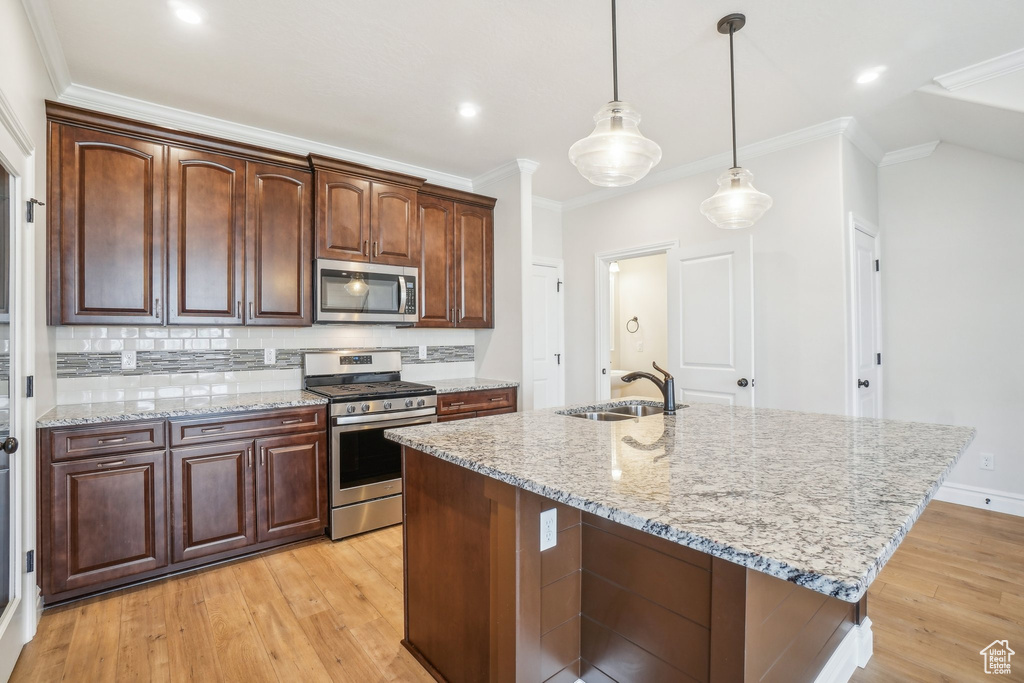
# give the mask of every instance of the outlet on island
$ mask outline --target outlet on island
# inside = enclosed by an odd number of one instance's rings
[[[557,542],[557,509],[552,508],[541,513],[540,518],[540,550],[543,551],[556,546]]]

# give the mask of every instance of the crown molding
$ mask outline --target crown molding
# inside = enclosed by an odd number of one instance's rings
[[[954,91],[1005,75],[1024,68],[1024,48],[960,69],[933,78],[934,83],[949,91]]]
[[[35,149],[34,144],[29,134],[22,124],[2,89],[0,89],[0,126],[8,130],[17,145],[25,156],[31,155]]]
[[[433,184],[469,191],[473,189],[470,179],[451,174],[318,142],[145,101],[72,83],[58,99],[63,103],[147,122],[164,127],[180,129],[301,155],[314,154],[350,161],[360,164],[425,179]]]
[[[66,59],[55,27],[47,0],[21,0],[37,43],[46,69],[55,92],[59,95],[69,88],[72,83]]]
[[[882,167],[906,162],[927,157],[931,155],[940,143],[939,139],[930,142],[901,149],[887,152],[878,163],[878,167]]]
[[[478,189],[501,181],[509,178],[521,175],[532,175],[539,166],[539,163],[528,159],[514,159],[503,164],[472,179],[471,183],[474,191]]]
[[[744,160],[755,158],[836,135],[844,135],[876,164],[882,156],[881,148],[858,126],[852,117],[841,117],[738,148],[738,156]],[[652,174],[640,182],[626,187],[602,189],[562,202],[562,210],[568,211],[629,193],[654,187],[718,169],[724,170],[732,165],[732,152],[726,152]]]
[[[561,213],[563,209],[563,203],[558,201],[535,195],[532,197],[533,207]]]

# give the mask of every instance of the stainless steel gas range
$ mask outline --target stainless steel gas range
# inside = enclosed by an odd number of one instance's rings
[[[432,386],[401,381],[401,356],[399,351],[367,350],[305,354],[303,364],[305,389],[329,398],[328,434],[330,460],[328,469],[331,512],[328,533],[333,540],[402,522],[401,446],[383,438],[384,429],[436,422],[436,390]]]

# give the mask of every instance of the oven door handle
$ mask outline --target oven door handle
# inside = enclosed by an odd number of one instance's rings
[[[343,424],[334,423],[332,427],[332,434],[362,431],[374,429],[390,429],[408,426],[432,424],[437,422],[436,414],[420,418],[410,419],[403,419],[380,421]]]

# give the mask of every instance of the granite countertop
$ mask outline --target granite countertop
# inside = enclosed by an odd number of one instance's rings
[[[579,509],[853,603],[861,598],[975,435],[972,428],[694,403],[673,416],[658,415],[618,422],[594,422],[544,410],[386,431],[386,436],[394,441]],[[635,398],[608,402],[612,404],[661,404]],[[567,410],[582,412],[585,405]]]
[[[88,424],[185,416],[326,404],[326,398],[300,390],[259,392],[215,396],[78,404],[56,406],[37,420],[37,428],[83,425]]]
[[[433,386],[437,389],[437,394],[443,394],[460,392],[465,391],[473,391],[504,388],[519,388],[519,382],[507,380],[498,380],[473,377],[471,378],[466,378],[435,380],[424,380],[421,383]]]

